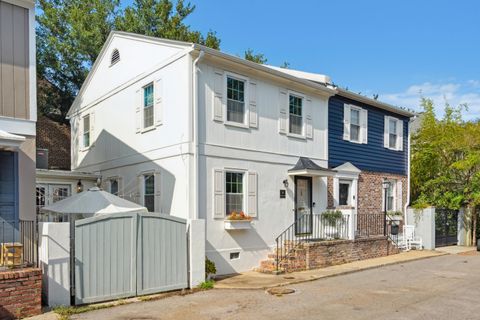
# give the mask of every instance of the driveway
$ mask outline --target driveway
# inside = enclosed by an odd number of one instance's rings
[[[448,255],[349,274],[290,286],[297,291],[293,295],[273,296],[262,290],[239,290],[219,289],[207,291],[185,296],[178,296],[162,300],[138,303],[76,315],[73,319],[209,319],[336,319],[460,319],[480,319],[480,255],[475,252],[464,255]]]

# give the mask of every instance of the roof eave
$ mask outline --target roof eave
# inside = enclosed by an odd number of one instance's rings
[[[324,95],[329,96],[333,96],[338,92],[327,84],[322,85],[314,82],[293,76],[288,74],[262,65],[257,63],[253,62],[234,56],[224,53],[218,50],[214,49],[198,44],[192,44],[193,49],[197,51],[202,51],[206,54],[239,64],[244,66],[250,68],[273,75],[277,77],[282,78],[286,80],[292,81],[318,91]]]
[[[337,88],[338,95],[345,97],[365,103],[382,109],[388,111],[405,116],[410,118],[416,116],[417,114],[400,108],[387,103],[386,103],[370,98],[364,96],[341,88]]]

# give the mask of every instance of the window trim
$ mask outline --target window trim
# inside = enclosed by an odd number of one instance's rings
[[[382,205],[382,212],[385,210],[387,210],[387,212],[396,211],[397,209],[397,180],[395,179],[388,179],[385,181],[393,186],[392,191],[393,195],[391,196],[393,197],[392,204],[392,209],[390,210],[389,211],[387,207],[386,209],[386,203],[387,199],[385,196],[385,192],[382,187],[382,200],[383,198]],[[382,183],[383,185],[383,180]]]
[[[111,191],[111,187],[112,181],[117,181],[117,183],[118,191],[117,196],[122,197],[121,194],[121,176],[117,176],[119,175],[115,176],[110,176],[106,178],[106,180],[108,183],[108,192],[112,194],[113,194]]]
[[[223,76],[224,90],[223,94],[224,96],[224,104],[223,108],[224,110],[223,114],[224,125],[229,126],[243,128],[247,129],[250,128],[249,123],[249,103],[250,105],[249,98],[249,89],[250,81],[248,77],[238,74],[226,71]],[[243,123],[232,121],[228,121],[228,114],[227,116],[228,110],[228,78],[230,78],[244,82],[244,119]]]
[[[81,124],[82,128],[81,135],[81,144],[82,144],[80,149],[81,151],[85,151],[91,148],[92,145],[91,140],[91,115],[92,114],[88,113],[82,116],[81,117]],[[89,141],[89,145],[87,146],[85,146],[85,138],[84,140],[85,132],[85,118],[89,117],[89,126],[88,131]]]
[[[226,182],[227,173],[241,173],[242,175],[242,210],[246,215],[247,213],[247,208],[248,202],[247,204],[248,196],[248,185],[247,187],[248,179],[247,181],[248,172],[247,170],[239,169],[227,168],[223,168],[224,174],[224,192],[225,196],[224,203],[224,208],[225,218],[229,215],[227,212],[227,195]]]
[[[286,130],[286,135],[289,137],[305,140],[307,139],[306,134],[306,112],[305,107],[306,95],[302,93],[291,90],[287,90],[287,109]],[[291,133],[290,130],[290,96],[292,95],[302,99],[302,134]]]
[[[348,141],[353,143],[362,144],[362,121],[361,116],[362,118],[362,112],[363,108],[354,105],[350,105],[350,117],[349,122],[350,128],[350,138]],[[352,140],[352,130],[351,132],[352,124],[352,120],[351,111],[354,110],[358,111],[359,115],[358,120],[359,120],[358,129],[359,127],[358,136],[358,140]]]
[[[155,81],[150,81],[141,87],[142,93],[142,106],[141,110],[142,114],[142,126],[141,133],[144,133],[152,130],[155,129]],[[152,125],[147,127],[145,127],[145,104],[144,99],[145,89],[150,86],[152,86],[152,96],[153,94],[152,106],[151,106],[153,114],[153,118]]]
[[[403,139],[402,142],[398,141],[400,140],[399,127],[399,122],[403,121],[398,118],[390,116],[387,116],[387,120],[389,121],[383,125],[388,125],[388,139],[387,143],[388,147],[384,147],[390,150],[397,151],[401,151],[400,144],[400,143],[403,143]],[[396,123],[396,137],[395,146],[394,148],[390,147],[390,121],[395,121]]]
[[[153,211],[147,211],[150,212],[155,212],[155,200],[156,192],[155,188],[156,184],[156,178],[154,170],[149,172],[144,172],[141,174],[142,178],[142,187],[141,191],[142,191],[141,197],[142,201],[142,205],[146,208],[145,203],[145,195],[146,197],[145,188],[145,184],[146,176],[152,176],[153,178],[153,194],[148,194],[153,196],[153,204],[154,206]]]
[[[343,179],[339,179],[338,182],[338,205],[340,206],[344,206],[353,207],[353,200],[352,193],[353,181],[351,180]],[[340,193],[341,189],[339,185],[344,184],[348,185],[348,191],[347,200],[347,204],[344,205],[340,204]]]

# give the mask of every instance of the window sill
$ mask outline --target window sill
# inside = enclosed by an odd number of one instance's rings
[[[345,141],[347,141],[351,143],[358,144],[367,144],[359,141],[349,140],[345,139]]]
[[[83,152],[89,151],[93,146],[93,144],[92,144],[87,147],[80,148],[80,151]]]
[[[155,130],[156,128],[155,126],[152,126],[145,128],[140,131],[140,133],[143,133],[141,134],[145,133]]]
[[[237,127],[240,128],[249,129],[249,126],[247,124],[243,123],[232,122],[230,121],[225,121],[224,125],[225,124],[227,126]]]
[[[403,151],[397,148],[383,147],[386,149],[394,151]]]
[[[251,223],[253,221],[249,220],[224,220],[224,226],[225,230],[245,230],[250,229],[252,228]]]
[[[292,133],[287,133],[287,136],[293,138],[303,140],[307,140],[306,136]]]

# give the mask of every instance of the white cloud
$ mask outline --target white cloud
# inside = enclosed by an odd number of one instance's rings
[[[435,105],[436,111],[439,116],[443,115],[443,108],[446,102],[453,106],[457,106],[461,104],[468,104],[468,110],[465,114],[465,119],[473,119],[480,118],[480,80],[470,80],[460,83],[436,83],[426,82],[422,84],[411,85],[402,92],[381,94],[379,99],[392,104],[409,108],[420,112],[419,102],[422,96],[432,99]]]

